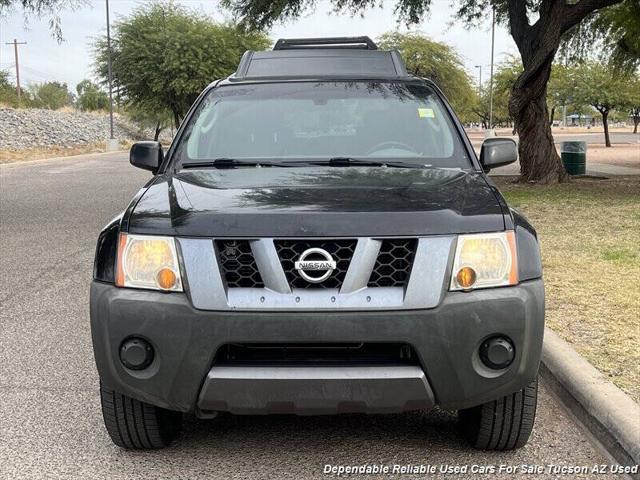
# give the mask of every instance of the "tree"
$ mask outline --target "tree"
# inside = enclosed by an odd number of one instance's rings
[[[88,0],[0,0],[0,18],[14,8],[20,8],[23,10],[25,17],[32,16],[39,18],[47,17],[49,21],[49,26],[52,34],[60,43],[62,39],[61,22],[59,14],[61,10],[68,8],[73,10],[89,3]]]
[[[512,57],[500,65],[499,64],[494,74],[493,85],[493,125],[509,124],[514,121],[509,111],[509,106],[508,101],[511,89],[522,72],[522,63],[516,57]],[[490,85],[488,81],[486,87],[483,89],[488,99],[490,93]]]
[[[630,115],[632,118],[634,125],[634,134],[638,133],[638,126],[640,123],[640,79],[636,77],[629,87],[629,103]]]
[[[67,84],[54,81],[48,81],[50,82],[39,83],[30,85],[28,89],[31,95],[31,106],[38,108],[45,108],[54,110],[70,104],[72,99],[70,92],[68,91]]]
[[[554,123],[556,108],[568,106],[572,103],[575,90],[577,87],[573,68],[559,64],[553,64],[547,90],[547,105],[550,110],[549,119],[550,124]]]
[[[424,36],[412,33],[403,34],[398,32],[390,32],[381,36],[378,43],[382,49],[397,49],[405,60],[408,71],[419,77],[426,77],[434,81],[442,90],[445,95],[450,101],[457,114],[462,118],[471,113],[470,107],[474,100],[474,93],[470,78],[464,69],[462,62],[456,51],[451,46],[431,40]]]
[[[594,50],[598,51],[598,55],[603,62],[612,64],[617,67],[632,71],[640,66],[640,0],[624,0],[623,2],[599,13],[590,15],[584,22],[572,31],[565,41],[563,47],[567,54],[572,53],[575,59],[584,60],[593,56]]]
[[[154,131],[154,140],[158,141],[161,131],[172,125],[172,111],[164,110],[151,111],[147,109],[137,109],[131,106],[132,107],[127,108],[126,113],[130,120],[139,126],[142,130],[151,129]]]
[[[18,107],[18,100],[17,95],[16,86],[12,84],[9,80],[9,73],[5,70],[0,70],[0,104],[5,104],[14,107]]]
[[[511,126],[513,121],[510,116],[508,108],[508,101],[509,93],[513,84],[522,70],[519,60],[515,59],[510,59],[499,65],[498,65],[494,74],[493,85],[493,107],[491,104],[491,86],[488,80],[481,86],[481,90],[472,108],[477,117],[479,117],[484,128],[489,128],[490,123],[494,126]]]
[[[595,108],[602,116],[606,147],[611,147],[608,123],[609,115],[613,109],[625,109],[631,103],[631,93],[630,88],[633,82],[632,75],[600,63],[590,62],[579,67],[577,75],[580,87],[576,92],[577,98],[582,102]]]
[[[556,151],[548,120],[549,116],[546,101],[546,89],[555,55],[563,36],[590,15],[602,8],[618,3],[622,0],[538,0],[534,1],[516,0],[457,0],[458,9],[456,16],[471,26],[495,9],[497,21],[508,24],[513,38],[519,50],[524,70],[513,86],[509,102],[509,110],[520,138],[519,147],[522,180],[548,183],[567,180],[568,176]],[[222,0],[223,5],[229,8],[248,28],[264,28],[272,25],[274,21],[299,17],[305,9],[317,4],[317,0],[302,0],[266,2],[262,0]],[[396,0],[395,11],[399,20],[409,24],[417,24],[429,11],[432,0]],[[378,3],[370,0],[331,0],[337,10],[359,13],[374,6]]]
[[[109,101],[107,93],[105,91],[101,90],[99,86],[87,79],[86,79],[77,84],[76,88],[77,96],[76,104],[79,109],[83,111],[91,111],[107,109],[109,106]]]
[[[176,127],[190,106],[204,87],[214,80],[225,77],[235,71],[241,56],[248,49],[264,49],[271,43],[262,32],[244,32],[230,24],[218,24],[208,18],[172,3],[153,3],[139,7],[132,15],[117,22],[113,25],[112,46],[112,60],[113,84],[129,107],[150,112],[171,111]],[[106,81],[108,52],[105,39],[101,38],[95,44],[96,69],[99,77]]]

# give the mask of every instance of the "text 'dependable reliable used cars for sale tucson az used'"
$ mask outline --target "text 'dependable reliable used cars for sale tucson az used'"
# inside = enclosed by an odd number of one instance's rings
[[[105,426],[115,444],[128,449],[161,448],[176,438],[185,413],[208,419],[220,414],[287,414],[392,413],[437,407],[458,412],[463,433],[477,449],[514,450],[526,443],[533,428],[544,323],[544,289],[536,230],[509,205],[487,175],[488,170],[517,161],[517,145],[509,138],[485,139],[479,158],[443,94],[432,81],[409,75],[398,52],[379,50],[368,37],[348,38],[279,40],[272,51],[246,52],[233,76],[212,82],[193,104],[166,153],[158,142],[140,142],[131,147],[130,163],[154,174],[122,213],[99,234],[90,299],[91,327]]]

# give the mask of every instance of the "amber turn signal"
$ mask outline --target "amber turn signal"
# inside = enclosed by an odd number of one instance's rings
[[[476,273],[474,269],[470,267],[462,267],[458,272],[456,276],[456,281],[459,286],[463,288],[470,288],[475,284],[476,280]]]
[[[156,281],[159,288],[166,290],[172,289],[176,285],[177,277],[175,273],[172,269],[168,268],[163,268],[156,274]]]

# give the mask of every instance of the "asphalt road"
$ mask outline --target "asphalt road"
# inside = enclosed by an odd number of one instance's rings
[[[80,158],[2,165],[0,171],[0,478],[253,478],[320,478],[324,464],[362,464],[366,463],[452,465],[591,465],[609,462],[543,387],[535,432],[529,444],[518,452],[489,454],[468,448],[457,436],[455,417],[443,412],[381,416],[348,415],[333,417],[223,417],[210,421],[187,419],[184,432],[175,446],[159,452],[125,452],[112,445],[103,427],[89,331],[88,294],[96,236],[102,226],[121,210],[149,175],[128,165],[124,153]],[[556,477],[547,473],[526,478]],[[470,473],[468,478],[484,478]]]

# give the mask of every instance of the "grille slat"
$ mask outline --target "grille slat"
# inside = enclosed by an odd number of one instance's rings
[[[263,288],[264,284],[259,271],[252,252],[249,241],[245,240],[217,240],[216,244],[219,256],[221,268],[227,284],[228,288]]]
[[[387,239],[382,241],[381,248],[368,283],[368,287],[406,287],[410,274],[417,245],[417,239]]]
[[[275,240],[275,246],[288,282],[292,288],[340,288],[344,280],[356,247],[357,239],[323,240],[297,240]],[[295,268],[295,263],[303,252],[310,248],[321,248],[327,251],[333,258],[336,262],[336,268],[329,278],[321,283],[310,283],[301,277]]]

